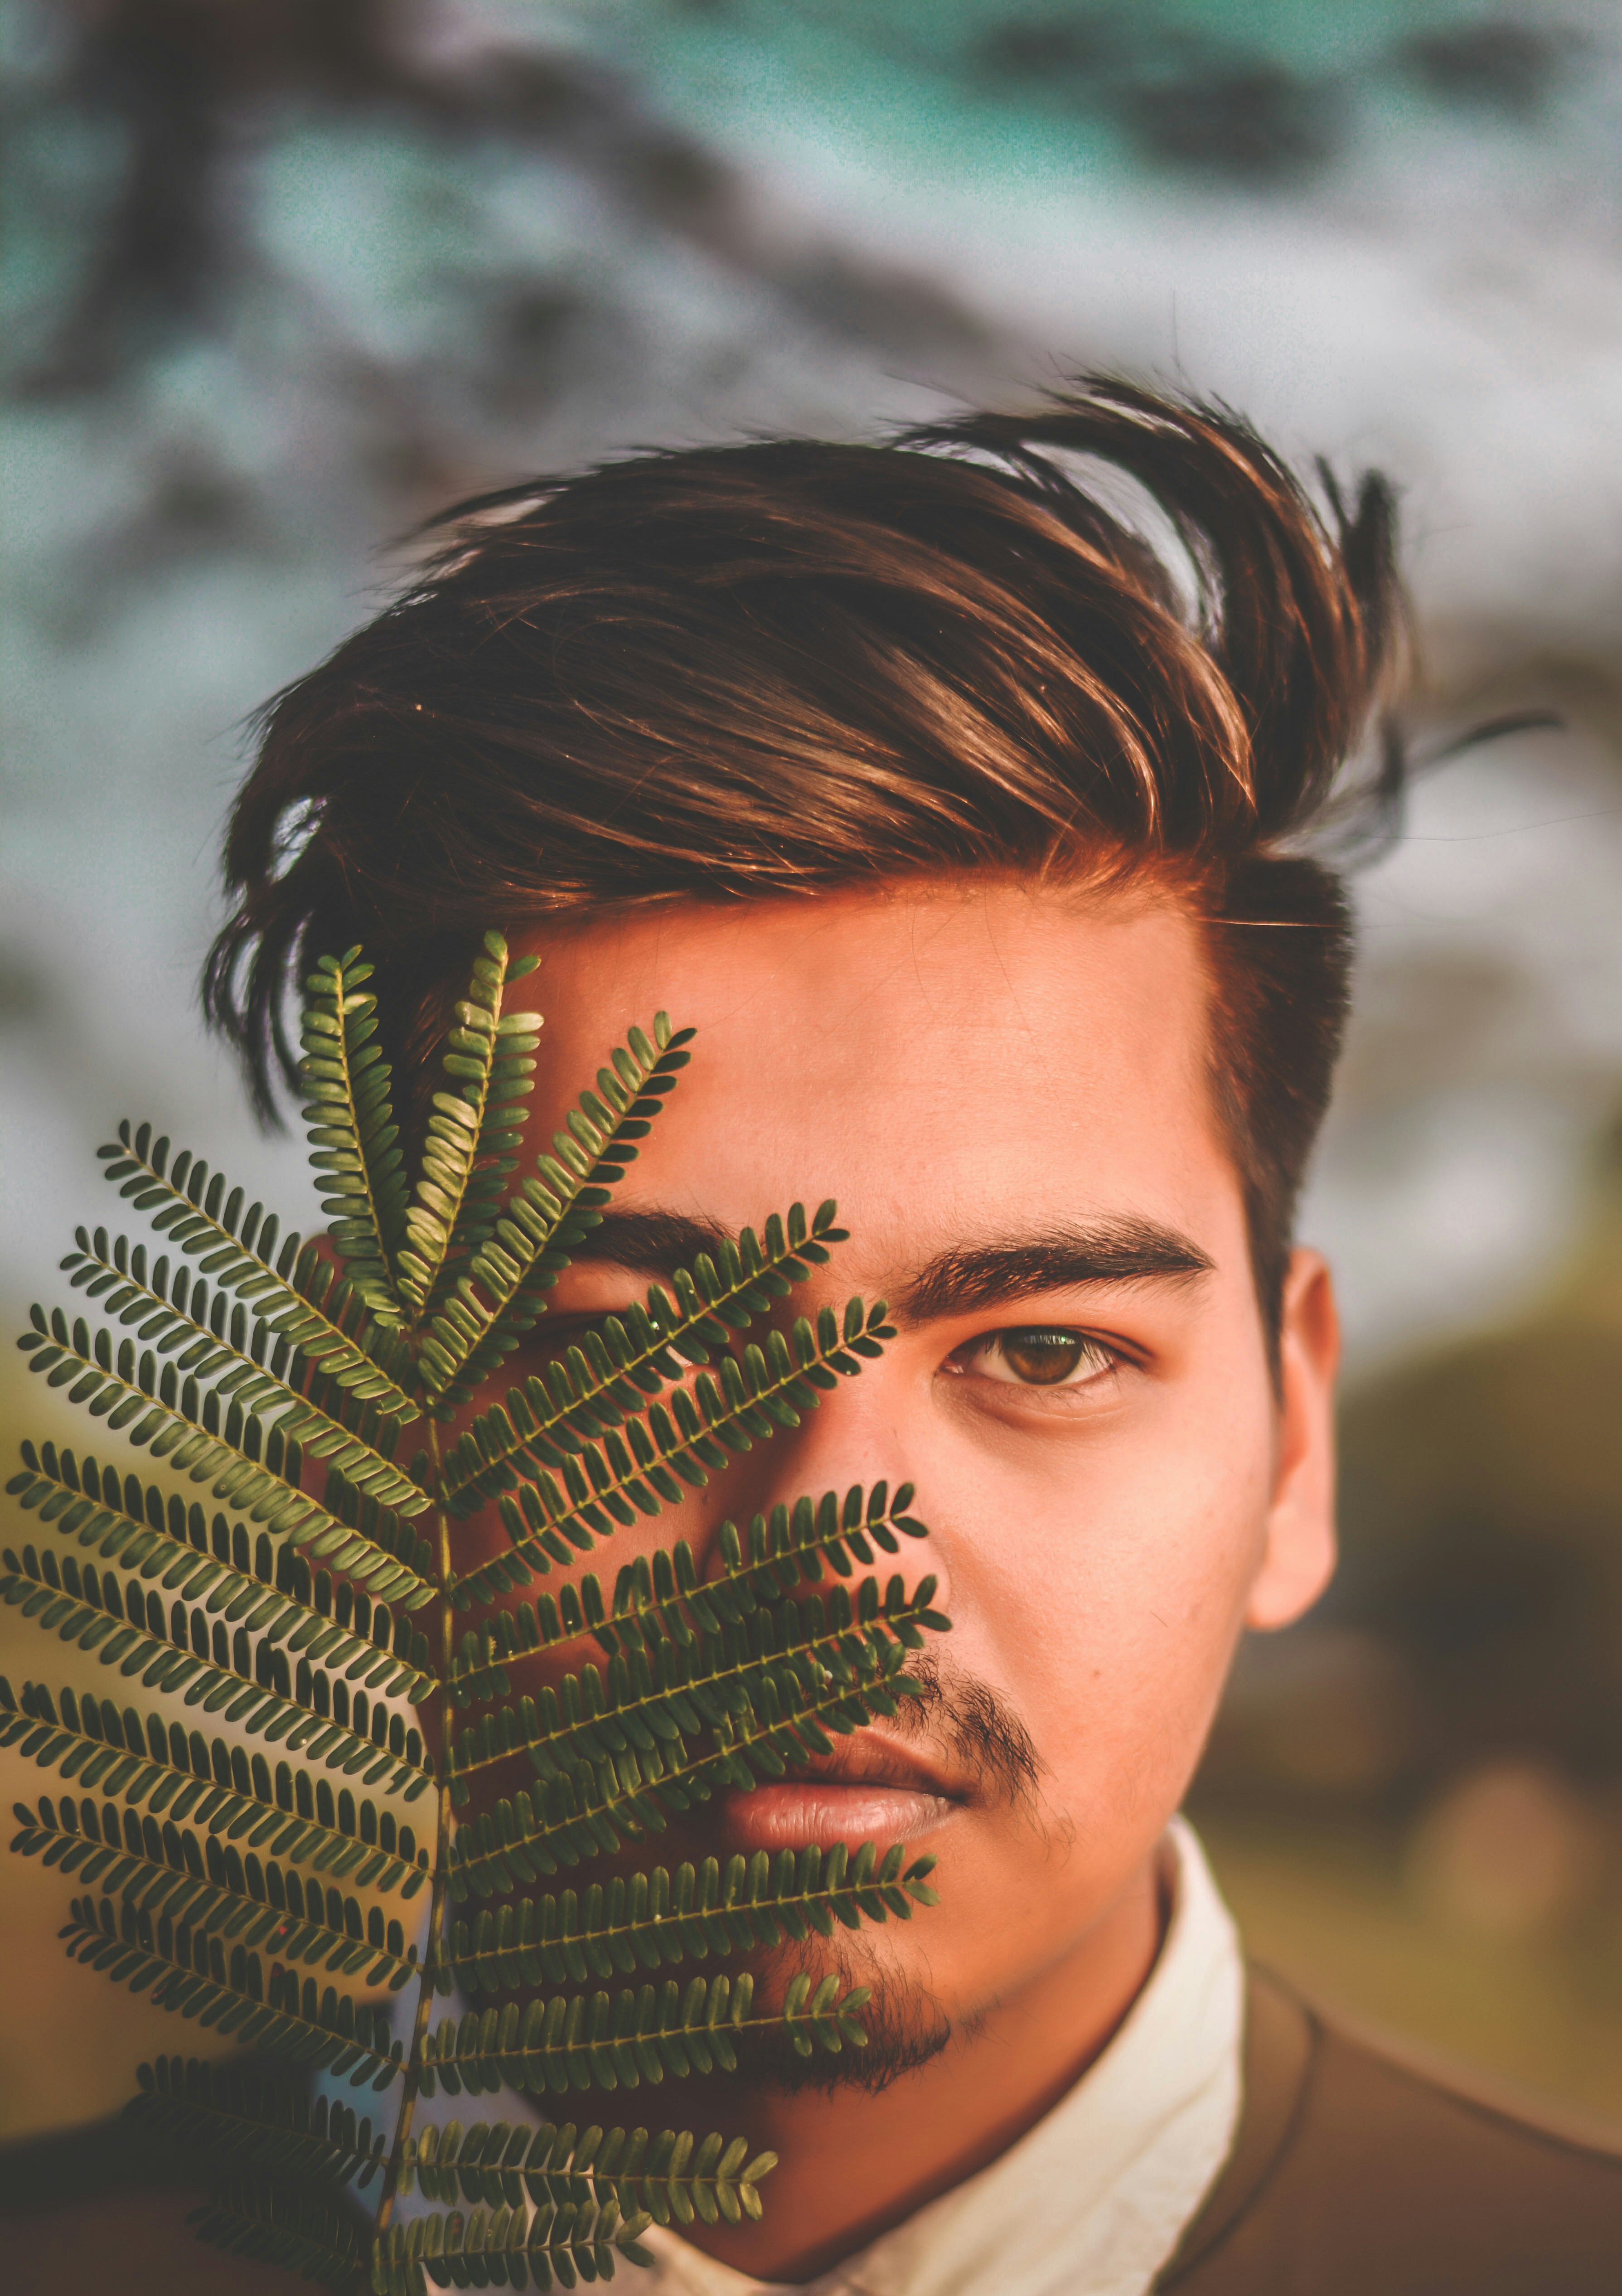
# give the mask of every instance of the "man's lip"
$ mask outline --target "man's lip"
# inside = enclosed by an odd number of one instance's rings
[[[877,1738],[864,1737],[838,1743],[830,1753],[792,1765],[779,1784],[786,1787],[824,1787],[833,1789],[866,1789],[911,1793],[961,1805],[972,1798],[962,1782],[946,1778],[910,1751]]]
[[[763,1780],[751,1789],[733,1788],[723,1795],[717,1813],[725,1833],[741,1849],[775,1849],[818,1841],[900,1841],[931,1831],[971,1803],[973,1794],[964,1782],[938,1771],[923,1753],[867,1731],[837,1742],[829,1752],[791,1766],[779,1780]]]
[[[721,1797],[717,1811],[722,1834],[732,1849],[743,1852],[799,1850],[814,1844],[873,1842],[881,1846],[918,1839],[955,1817],[965,1805],[963,1795],[948,1795],[934,1784],[920,1783],[915,1770],[903,1783],[889,1776],[834,1775],[823,1770],[816,1775],[763,1782],[751,1790],[731,1789]]]

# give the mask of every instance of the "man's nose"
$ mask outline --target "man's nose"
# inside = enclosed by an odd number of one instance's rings
[[[798,1409],[799,1424],[751,1442],[751,1448],[714,1478],[680,1529],[691,1539],[700,1577],[720,1569],[723,1524],[733,1521],[746,1539],[750,1521],[786,1507],[791,1519],[807,1500],[825,1524],[823,1503],[831,1493],[842,1521],[848,1495],[856,1489],[863,1514],[880,1485],[887,1513],[896,1513],[896,1494],[917,1480],[905,1399],[899,1390],[899,1369],[887,1356],[863,1363],[859,1373],[840,1377],[838,1388],[822,1394],[815,1406]],[[912,1542],[904,1534],[895,1568],[903,1568],[909,1581],[917,1573],[908,1555]],[[917,1569],[938,1570],[938,1558],[919,1546]],[[884,1565],[886,1541],[876,1541],[875,1565]]]

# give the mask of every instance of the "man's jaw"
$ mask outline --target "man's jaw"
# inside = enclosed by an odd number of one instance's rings
[[[738,1851],[797,1849],[814,1843],[906,1842],[935,1831],[966,1808],[973,1798],[971,1787],[918,1751],[863,1730],[836,1745],[831,1753],[797,1766],[782,1780],[763,1782],[751,1791],[730,1790],[715,1807],[729,1849]]]

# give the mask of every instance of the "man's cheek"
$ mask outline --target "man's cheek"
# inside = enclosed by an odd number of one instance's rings
[[[1164,1795],[1166,1780],[1180,1778],[1195,1758],[1233,1649],[1245,1575],[1226,1554],[1153,1574],[1114,1574],[1108,1588],[1096,1580],[1094,1599],[1069,1627],[1048,1615],[1033,1625],[1026,1663],[1017,1670],[1010,1689],[1029,1723],[1045,1768],[1044,1792],[1054,1808],[1070,1810],[1082,1824],[1117,1805],[1130,1808]]]

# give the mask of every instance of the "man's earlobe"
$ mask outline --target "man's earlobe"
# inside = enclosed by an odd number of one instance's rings
[[[1292,1255],[1283,1295],[1280,1338],[1280,1402],[1274,1475],[1263,1554],[1246,1607],[1246,1625],[1256,1630],[1275,1629],[1291,1624],[1318,1599],[1332,1575],[1336,1562],[1334,1392],[1340,1350],[1339,1319],[1330,1270],[1320,1253],[1298,1249]]]

